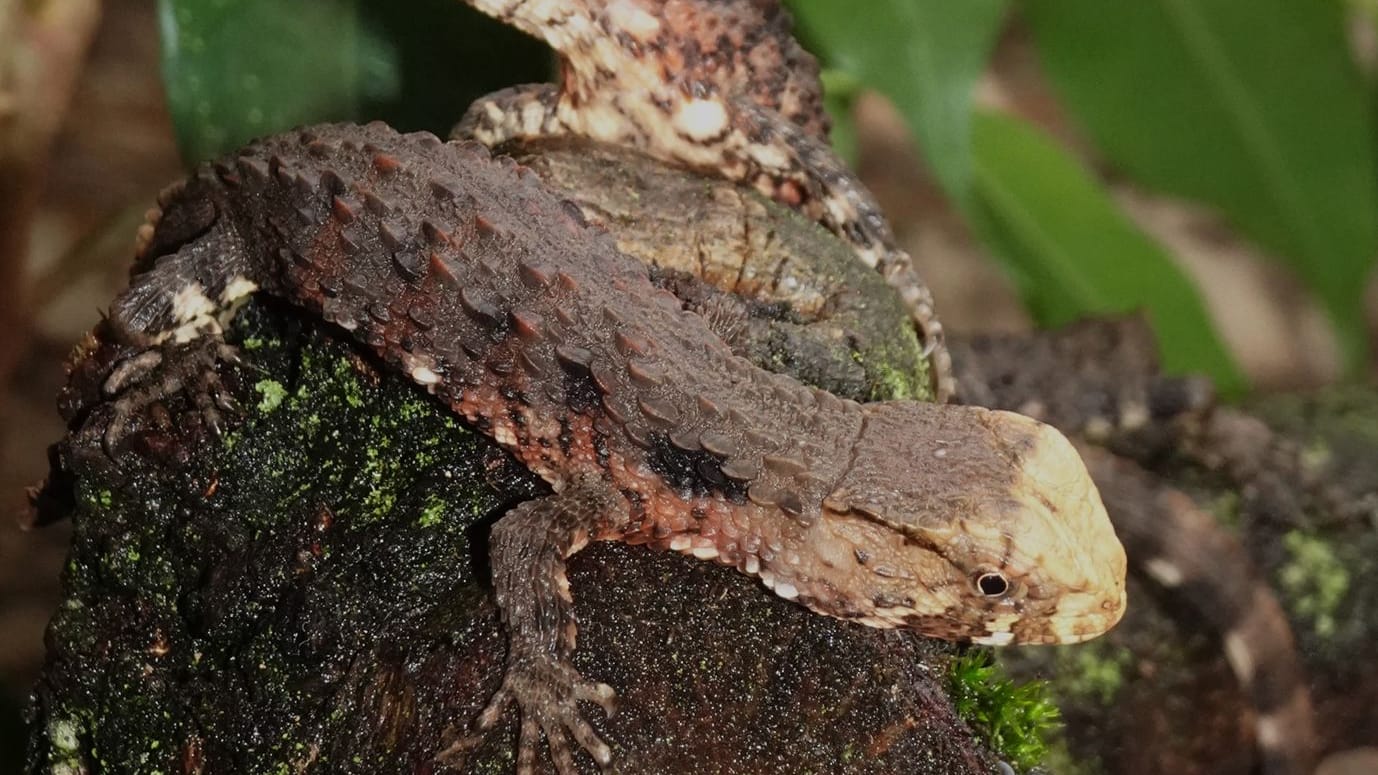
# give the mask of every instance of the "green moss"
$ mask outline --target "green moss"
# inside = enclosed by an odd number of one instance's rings
[[[76,495],[78,501],[81,506],[87,508],[110,508],[114,503],[114,494],[110,489],[90,487],[87,482],[79,482]]]
[[[287,395],[285,387],[278,381],[265,379],[256,383],[254,387],[256,391],[261,397],[257,408],[260,413],[270,413],[280,405]]]
[[[333,364],[333,382],[340,389],[338,395],[343,398],[348,407],[356,409],[364,406],[363,385],[357,378],[356,368],[350,357],[346,355],[335,358]]]
[[[972,650],[954,658],[950,663],[949,680],[950,692],[959,716],[981,736],[993,751],[1017,769],[1025,771],[1037,766],[1044,758],[1048,750],[1048,736],[1060,724],[1060,712],[1049,696],[1046,681],[1032,681],[1021,684],[1003,676],[987,650]]]
[[[1328,638],[1336,633],[1338,625],[1336,614],[1351,585],[1349,571],[1330,546],[1322,539],[1295,529],[1283,536],[1283,545],[1289,556],[1288,562],[1281,567],[1278,574],[1279,582],[1296,615],[1310,620],[1312,629],[1320,638]]]
[[[422,506],[422,512],[419,517],[416,517],[416,523],[421,527],[434,527],[439,524],[445,519],[445,502],[438,498],[426,498],[426,506]]]
[[[853,356],[864,370],[871,389],[869,400],[932,400],[928,363],[925,359],[896,358],[892,353],[878,351],[869,353],[870,357],[865,357],[859,352]],[[916,361],[920,366],[913,370],[893,367],[891,363]],[[907,338],[916,343],[914,339],[911,333]]]
[[[421,653],[466,636],[430,615],[435,606],[474,597],[468,531],[476,520],[537,485],[513,464],[485,462],[486,443],[420,396],[405,379],[375,373],[346,347],[311,332],[295,342],[259,335],[256,348],[242,348],[238,399],[245,411],[219,440],[190,430],[171,443],[186,459],[174,466],[130,451],[112,469],[96,468],[78,480],[73,545],[64,581],[64,603],[53,618],[50,680],[73,688],[54,695],[33,745],[44,772],[75,772],[97,761],[100,772],[179,772],[184,740],[201,735],[235,749],[245,772],[300,771],[302,744],[355,737],[327,704],[311,703],[324,669],[339,681],[341,665],[366,665],[385,656],[360,644],[400,643]],[[286,328],[272,313],[252,304],[234,321],[237,334]]]
[[[905,400],[931,401],[934,397],[931,386],[931,364],[922,354],[922,347],[914,329],[903,314],[901,327],[880,335],[863,336],[850,352],[851,360],[861,368],[865,376],[866,392],[856,398],[866,401]],[[871,317],[861,317],[848,324],[857,331],[868,331],[884,324]],[[839,320],[848,321],[850,316],[843,315]]]
[[[51,745],[51,755],[50,762],[55,772],[77,765],[81,748],[80,739],[85,724],[73,718],[53,718],[48,725],[48,734]]]
[[[1134,655],[1127,647],[1113,643],[1107,639],[1098,639],[1082,644],[1056,649],[1053,668],[1057,677],[1055,689],[1058,695],[1077,703],[1092,703],[1104,706],[1111,704],[1126,682],[1125,672],[1134,663]]]

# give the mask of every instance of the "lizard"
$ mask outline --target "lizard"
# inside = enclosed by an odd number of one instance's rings
[[[214,414],[218,366],[232,354],[221,332],[241,301],[258,292],[283,299],[341,328],[390,367],[399,370],[549,483],[553,494],[514,506],[493,525],[489,541],[494,593],[509,637],[504,680],[472,725],[479,737],[513,704],[520,712],[517,772],[533,772],[542,737],[558,772],[574,773],[575,744],[603,766],[613,753],[577,708],[581,700],[612,708],[616,692],[579,674],[570,662],[576,631],[565,560],[591,541],[612,540],[677,551],[734,567],[815,612],[867,625],[980,644],[1073,643],[1102,634],[1125,610],[1125,557],[1086,468],[1066,438],[1049,426],[1010,412],[910,401],[858,404],[757,368],[731,352],[705,321],[650,284],[646,268],[520,166],[475,144],[444,143],[429,133],[402,135],[375,123],[366,127],[320,126],[264,139],[199,170],[164,192],[140,235],[130,286],[115,299],[100,332],[132,353],[112,368],[103,389],[112,401],[105,432],[109,453],[118,454],[147,407],[176,391],[207,393],[197,404]],[[472,735],[437,754],[451,757],[473,742]]]
[[[1284,608],[1237,538],[1219,525],[1185,494],[1154,475],[1154,462],[1170,455],[1196,457],[1242,447],[1257,453],[1279,446],[1262,427],[1251,428],[1242,443],[1223,445],[1215,439],[1251,419],[1236,410],[1216,405],[1212,386],[1205,378],[1161,375],[1152,334],[1143,319],[1127,318],[1082,323],[1034,335],[955,337],[950,341],[960,402],[1016,411],[1054,425],[1078,442],[1128,556],[1130,570],[1147,577],[1192,612],[1192,625],[1203,623],[1221,645],[1231,670],[1255,711],[1253,727],[1266,774],[1303,775],[1314,767],[1315,739],[1305,671]],[[726,182],[677,184],[670,170],[655,172],[635,152],[584,141],[577,144],[537,140],[507,145],[507,149],[537,172],[548,185],[577,204],[589,220],[608,227],[623,250],[654,266],[674,266],[757,303],[786,304],[806,322],[823,322],[843,311],[844,331],[885,332],[898,313],[882,281],[847,257],[794,241],[786,216],[751,204],[749,194],[735,195]],[[672,213],[656,212],[658,192],[670,191],[679,205]],[[1227,474],[1244,489],[1253,478],[1232,463]],[[767,245],[740,245],[746,235],[773,234]],[[852,307],[844,290],[866,301]],[[850,336],[832,328],[819,335]],[[743,343],[723,336],[737,350]]]
[[[911,257],[900,248],[873,195],[828,146],[817,61],[790,36],[791,18],[776,0],[578,0],[466,0],[471,6],[548,43],[561,57],[561,83],[517,86],[476,100],[454,130],[454,136],[474,138],[493,148],[511,140],[571,134],[641,150],[657,158],[749,185],[813,218],[850,243],[863,263],[879,272],[900,295],[922,339],[930,362],[937,401],[945,401],[955,391],[951,362],[932,294],[913,269]]]

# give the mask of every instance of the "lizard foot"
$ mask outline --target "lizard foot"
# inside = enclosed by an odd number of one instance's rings
[[[556,770],[561,775],[578,775],[569,741],[570,735],[601,767],[611,763],[612,751],[583,717],[577,706],[578,701],[596,702],[609,717],[615,712],[616,702],[615,692],[609,685],[585,680],[567,660],[545,656],[519,655],[509,662],[502,685],[479,715],[470,734],[458,740],[437,755],[437,759],[450,760],[479,745],[510,704],[516,704],[520,714],[516,775],[534,775],[540,739],[543,734]]]
[[[227,414],[238,414],[241,410],[223,384],[217,367],[223,363],[236,364],[240,362],[236,349],[217,337],[207,335],[186,343],[166,344],[139,351],[115,365],[102,385],[103,395],[113,400],[112,415],[103,433],[102,442],[106,454],[110,456],[131,433],[136,420],[169,397],[182,393],[199,414],[204,425],[217,435],[221,432]]]

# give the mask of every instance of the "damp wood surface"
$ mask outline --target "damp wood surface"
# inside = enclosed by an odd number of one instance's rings
[[[51,625],[49,662],[40,686],[31,773],[83,765],[111,773],[155,767],[174,772],[190,757],[206,772],[273,771],[286,765],[308,771],[425,772],[447,728],[468,723],[501,677],[504,639],[486,586],[483,548],[487,522],[509,504],[542,493],[543,485],[399,377],[384,375],[328,333],[288,312],[254,306],[235,333],[251,343],[234,392],[249,410],[244,423],[217,441],[189,422],[112,467],[91,466],[100,439],[78,431],[66,449],[80,480],[71,491],[76,534],[65,580],[66,601]],[[949,647],[837,622],[782,600],[733,569],[643,548],[598,544],[575,556],[569,568],[582,629],[576,664],[585,673],[621,686],[622,710],[612,719],[593,722],[616,746],[618,772],[775,772],[782,766],[813,771],[987,773],[990,760],[957,719],[942,690],[941,666]],[[509,766],[515,729],[510,716],[460,772],[493,772]]]

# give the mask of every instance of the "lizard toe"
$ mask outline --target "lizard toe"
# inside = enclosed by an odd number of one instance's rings
[[[509,666],[502,684],[473,722],[470,734],[457,740],[437,755],[438,760],[449,760],[477,747],[509,706],[515,703],[521,716],[517,763],[517,774],[534,773],[542,738],[559,775],[578,775],[570,738],[601,767],[612,761],[612,750],[585,719],[578,707],[580,700],[598,704],[610,716],[615,710],[616,692],[606,684],[586,680],[568,663],[552,658],[514,660]]]
[[[576,699],[597,704],[602,708],[606,716],[610,718],[615,715],[618,708],[618,700],[615,690],[606,683],[581,681],[574,688]]]

